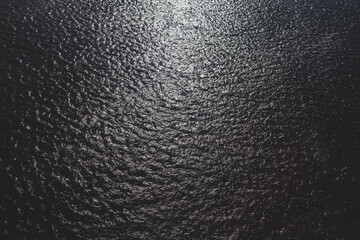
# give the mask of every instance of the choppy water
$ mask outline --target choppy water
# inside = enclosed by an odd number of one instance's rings
[[[360,2],[355,0],[225,1],[195,0],[142,1],[106,0],[20,1],[0,0],[0,108],[0,231],[2,239],[295,239],[356,239],[360,226]]]

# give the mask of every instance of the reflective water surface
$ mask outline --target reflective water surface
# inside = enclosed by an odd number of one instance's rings
[[[360,232],[360,2],[355,0],[225,1],[205,0],[131,1],[121,0],[87,1],[1,0],[0,5],[0,190],[0,233],[2,239],[352,239]]]

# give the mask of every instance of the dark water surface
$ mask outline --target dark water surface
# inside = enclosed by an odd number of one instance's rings
[[[360,2],[355,0],[225,1],[196,0],[140,1],[110,0],[51,0],[0,0],[0,192],[0,239],[272,239],[360,239],[360,179]]]

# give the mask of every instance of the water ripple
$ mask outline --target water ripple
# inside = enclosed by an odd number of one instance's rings
[[[360,88],[359,81],[360,47],[359,43],[360,5],[352,0],[268,2],[264,1],[130,1],[6,1],[1,1],[0,82],[0,164],[2,193],[0,197],[1,237],[7,239],[270,239],[350,239],[358,232],[360,203],[359,179],[359,139]]]

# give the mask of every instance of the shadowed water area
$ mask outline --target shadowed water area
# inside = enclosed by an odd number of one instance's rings
[[[192,0],[144,1],[106,0],[20,1],[0,0],[0,239],[313,239],[355,239],[360,233],[360,3],[355,0],[321,0],[259,1]]]

